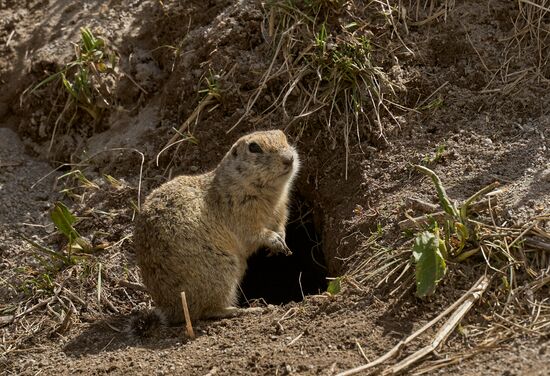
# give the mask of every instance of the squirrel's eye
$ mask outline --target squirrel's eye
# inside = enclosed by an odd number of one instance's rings
[[[263,151],[259,145],[257,143],[253,142],[254,143],[250,143],[248,148],[251,153],[263,153]]]

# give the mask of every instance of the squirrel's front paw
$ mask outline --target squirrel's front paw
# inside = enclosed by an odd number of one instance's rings
[[[279,254],[283,254],[287,256],[292,255],[291,251],[286,244],[285,239],[279,234],[275,232],[273,232],[270,237],[269,239],[269,243],[268,248],[269,248],[269,252],[268,256],[276,255]]]

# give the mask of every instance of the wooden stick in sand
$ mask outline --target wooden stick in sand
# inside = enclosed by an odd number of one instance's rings
[[[196,338],[194,333],[187,303],[186,296],[185,292],[183,290],[181,293],[181,297],[186,326],[186,335],[192,339]]]

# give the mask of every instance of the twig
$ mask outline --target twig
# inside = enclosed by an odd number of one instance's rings
[[[356,340],[356,346],[357,346],[360,353],[364,359],[368,362],[370,362],[370,361],[366,355],[362,347],[359,342],[359,341]]]
[[[550,12],[550,8],[543,7],[542,5],[534,3],[534,2],[527,0],[519,0],[519,2],[528,4],[538,8],[546,12]]]
[[[219,370],[219,368],[215,366],[204,376],[212,376],[216,374]]]
[[[445,14],[447,10],[443,9],[439,9],[438,11],[434,13],[430,16],[423,20],[415,22],[410,22],[409,24],[413,26],[422,26],[432,21]]]
[[[413,197],[409,197],[405,199],[407,205],[425,213],[431,213],[436,212],[439,208],[439,206]]]
[[[68,309],[63,320],[61,324],[55,331],[57,333],[62,335],[68,330],[71,325],[72,321],[71,320],[74,313],[73,309],[71,308],[69,309]]]
[[[192,325],[188,307],[186,297],[186,295],[184,291],[181,292],[181,297],[186,326],[186,332],[187,336],[193,339],[195,338],[195,336]]]
[[[460,212],[461,218],[464,222],[467,218],[467,212],[472,203],[476,201],[479,197],[489,193],[495,190],[495,188],[499,186],[501,184],[497,181],[496,181],[483,188],[474,194],[465,201],[460,207]]]
[[[293,339],[287,344],[287,347],[289,347],[293,345],[295,343],[302,337],[305,332],[303,332],[301,333]]]
[[[448,84],[449,84],[449,81],[446,81],[436,89],[426,98],[419,104],[414,107],[419,108],[423,106],[429,100],[439,91],[443,88]]]
[[[529,232],[535,227],[537,223],[535,222],[530,225],[519,235],[508,245],[508,248],[511,249],[517,243],[524,238],[525,235]]]
[[[544,250],[545,251],[550,252],[550,243],[545,242],[526,237],[524,241],[524,244],[532,248],[536,248],[540,250]]]
[[[14,315],[8,315],[4,316],[0,316],[0,327],[10,324],[14,321]]]

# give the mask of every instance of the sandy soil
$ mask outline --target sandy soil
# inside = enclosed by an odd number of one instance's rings
[[[396,31],[380,12],[368,13],[359,1],[348,2],[329,22],[345,21],[352,16],[369,18],[379,64],[402,89],[396,95],[395,122],[388,114],[381,119],[387,141],[365,126],[350,139],[348,167],[339,118],[327,130],[325,113],[319,112],[302,121],[292,121],[282,108],[269,109],[286,85],[284,73],[268,81],[250,113],[233,131],[226,133],[241,118],[270,64],[276,72],[284,62],[272,59],[275,46],[269,38],[269,7],[259,1],[86,1],[81,4],[60,0],[0,1],[0,317],[9,317],[32,309],[14,322],[0,322],[0,373],[8,375],[65,374],[206,374],[333,375],[375,359],[437,315],[470,287],[485,263],[477,259],[455,267],[435,297],[423,301],[415,297],[412,288],[392,295],[395,286],[371,280],[361,283],[343,283],[343,291],[333,297],[326,293],[326,278],[351,274],[350,266],[373,255],[369,235],[381,229],[380,245],[401,248],[408,241],[397,224],[409,213],[411,197],[436,203],[432,183],[409,169],[444,145],[444,152],[430,165],[442,179],[450,197],[461,201],[496,179],[503,189],[497,210],[503,224],[521,225],[535,216],[548,215],[550,204],[550,65],[546,63],[550,16],[544,14],[538,40],[524,26],[521,2],[467,1],[433,1],[434,9],[409,3],[407,25],[396,15]],[[152,306],[147,294],[140,290],[131,237],[135,206],[150,190],[175,175],[211,170],[238,136],[256,129],[285,128],[305,162],[296,184],[288,242],[297,257],[268,259],[262,254],[252,261],[242,289],[252,305],[264,307],[263,313],[196,324],[197,338],[189,341],[181,327],[163,328],[142,339],[124,331],[132,314]],[[415,374],[546,375],[550,366],[548,326],[540,330],[519,329],[486,347],[483,341],[501,331],[508,333],[514,325],[495,316],[488,298],[480,300],[440,350],[412,369]],[[98,122],[83,114],[69,128],[62,120],[51,140],[57,119],[65,119],[62,87],[51,83],[32,93],[21,94],[72,60],[80,27],[87,26],[106,40],[119,57],[111,88],[112,102]],[[81,217],[77,230],[95,245],[104,244],[105,251],[82,257],[78,264],[50,273],[49,264],[23,237],[58,250],[65,242],[49,220],[49,211],[59,199]],[[194,139],[157,155],[204,97],[206,77],[215,78],[222,94],[188,128]],[[405,355],[427,344],[435,332],[430,329],[406,349]],[[297,115],[300,93],[291,95],[287,111]],[[78,169],[95,186],[62,174]],[[104,178],[105,173],[118,179],[116,183]],[[548,296],[548,284],[538,292]]]

